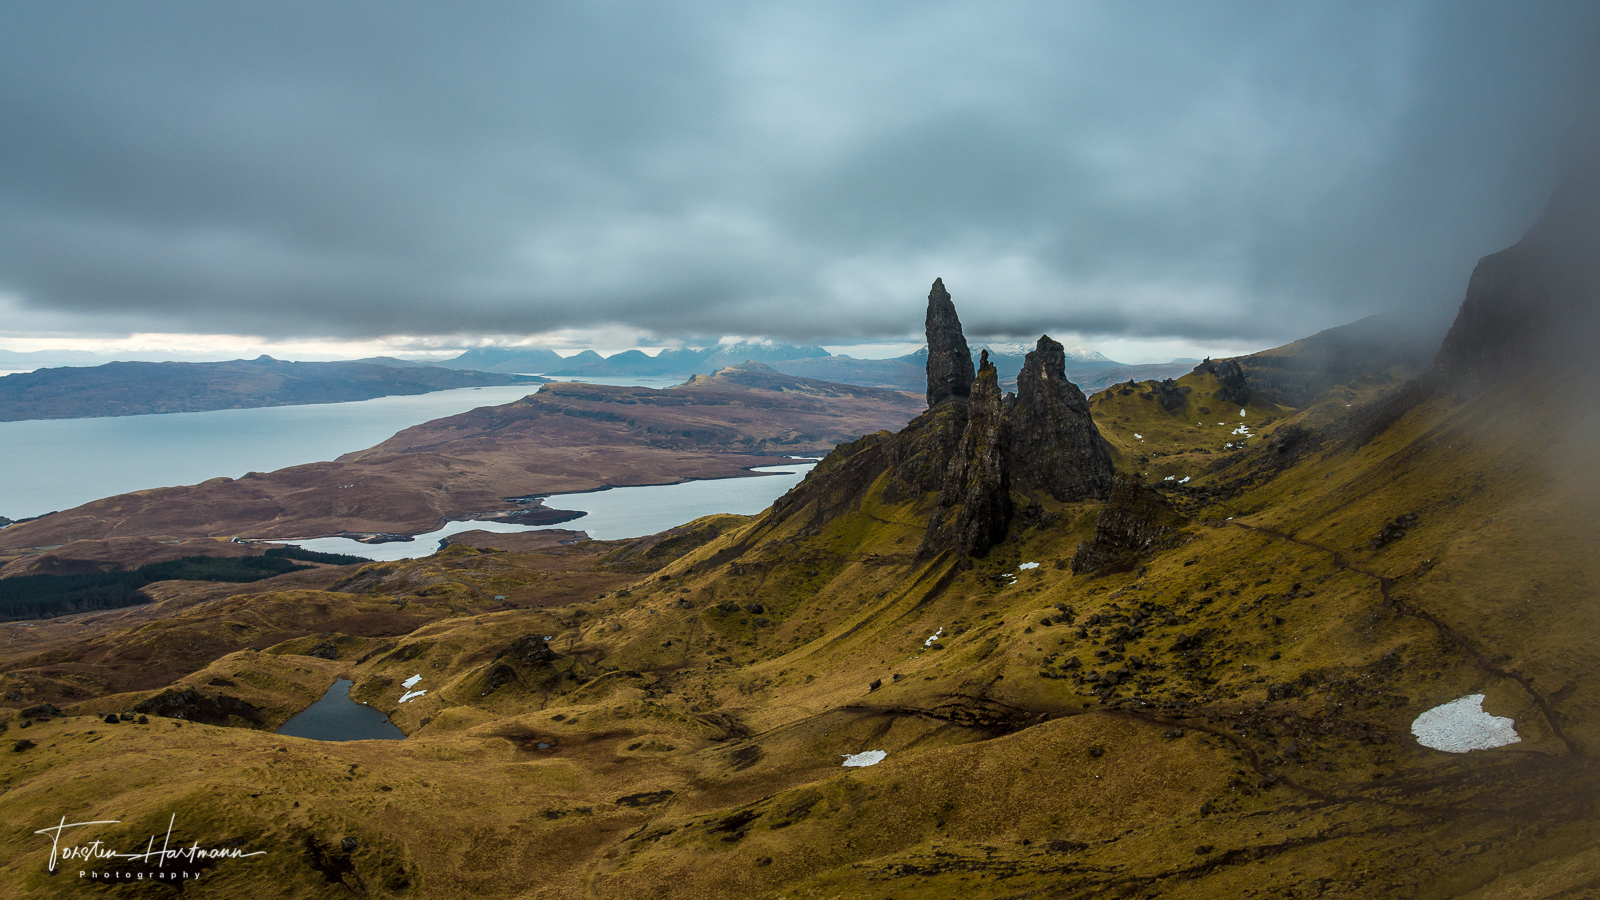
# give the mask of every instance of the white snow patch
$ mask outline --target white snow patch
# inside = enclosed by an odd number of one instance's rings
[[[871,750],[851,755],[842,755],[844,759],[843,766],[850,767],[863,767],[875,765],[883,761],[887,755],[885,751],[879,750]]]
[[[1245,417],[1246,415],[1246,410],[1242,409],[1238,412],[1240,417]]]
[[[1176,476],[1167,476],[1162,480],[1167,481],[1172,481],[1176,480]]]
[[[925,640],[924,645],[926,647],[930,646],[942,636],[943,632],[942,625],[936,632],[936,633]]]
[[[399,703],[404,703],[412,699],[423,696],[427,693],[427,690],[423,690],[419,691],[410,691],[406,693],[400,698]]]
[[[1019,565],[1019,570],[1029,570],[1038,568],[1040,564],[1036,562],[1026,562]]]
[[[1188,482],[1191,480],[1191,476],[1186,476],[1178,481],[1179,484],[1183,484]]]
[[[1136,433],[1135,432],[1134,437],[1139,440],[1143,440],[1143,438],[1142,434]]]
[[[1491,715],[1482,709],[1483,694],[1472,694],[1422,712],[1412,724],[1412,733],[1423,746],[1447,752],[1462,753],[1478,749],[1488,749],[1520,742],[1513,719]]]
[[[414,675],[403,681],[402,686],[408,690],[416,685],[420,681],[422,676],[419,674],[414,674]]]

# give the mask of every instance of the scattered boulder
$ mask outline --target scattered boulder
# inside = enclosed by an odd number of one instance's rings
[[[307,656],[329,660],[337,660],[340,656],[340,650],[334,643],[327,641],[322,641],[309,649],[306,653]]]
[[[665,803],[676,795],[674,791],[668,790],[638,793],[617,798],[614,802],[617,805],[630,808],[641,808]]]
[[[579,661],[559,656],[540,635],[530,634],[519,638],[497,653],[484,674],[484,686],[478,696],[486,696],[502,687],[515,681],[531,688],[554,689],[565,679],[577,677],[582,674],[573,671],[581,666]]]
[[[1180,386],[1172,379],[1168,378],[1160,382],[1153,382],[1150,392],[1139,395],[1146,399],[1155,399],[1167,413],[1173,412],[1183,408],[1192,389],[1187,386]]]
[[[248,702],[226,695],[211,696],[201,693],[191,686],[181,689],[169,689],[134,706],[133,712],[187,720],[206,724],[224,726],[236,723],[229,720],[240,720],[253,727],[260,727],[264,720],[261,710]],[[107,722],[117,717],[109,716]]]
[[[1378,550],[1403,537],[1410,528],[1418,524],[1420,518],[1414,513],[1407,513],[1397,517],[1384,525],[1379,532],[1369,543],[1369,549]]]
[[[1144,484],[1138,476],[1117,475],[1108,501],[1098,514],[1093,539],[1079,545],[1070,564],[1073,573],[1084,574],[1131,570],[1141,556],[1179,545],[1182,540],[1181,528],[1188,523],[1157,493]]]

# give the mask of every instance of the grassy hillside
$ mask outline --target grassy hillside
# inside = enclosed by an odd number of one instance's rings
[[[1093,410],[1124,471],[1145,472],[1177,517],[1172,539],[1119,574],[1073,574],[1075,550],[1094,535],[1102,504],[1040,502],[985,559],[914,559],[934,498],[887,492],[884,478],[833,506],[710,520],[653,541],[500,553],[457,546],[428,559],[355,568],[328,589],[207,598],[138,624],[109,627],[45,658],[14,659],[1,683],[8,748],[0,765],[0,816],[30,826],[9,836],[0,881],[18,896],[77,896],[75,878],[45,875],[49,844],[28,832],[60,818],[122,820],[95,836],[138,845],[175,815],[184,841],[236,842],[266,855],[217,863],[186,895],[227,898],[270,883],[286,896],[723,897],[1580,897],[1600,882],[1593,803],[1600,780],[1584,752],[1600,741],[1592,542],[1600,512],[1593,479],[1573,464],[1593,443],[1555,391],[1519,383],[1465,402],[1423,395],[1398,405],[1352,387],[1308,409],[1217,403],[1215,378],[1189,375],[1164,407],[1158,382],[1097,396]],[[386,712],[410,736],[403,742],[316,743],[268,732],[338,677],[354,680],[353,696]],[[1458,756],[1419,746],[1409,727],[1422,710],[1476,692],[1489,712],[1514,719],[1522,743]],[[111,725],[100,718],[188,687],[228,726],[158,717]],[[402,681],[415,674],[429,693],[401,706]],[[884,750],[881,764],[846,769],[844,756]],[[44,700],[66,707],[62,718],[20,711]]]

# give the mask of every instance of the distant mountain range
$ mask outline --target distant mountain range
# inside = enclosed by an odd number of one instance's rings
[[[764,342],[748,342],[704,348],[666,348],[653,357],[639,350],[628,350],[605,358],[591,349],[565,358],[551,350],[540,348],[481,348],[468,351],[453,359],[435,363],[448,368],[509,373],[530,373],[555,376],[622,377],[687,377],[694,374],[711,374],[724,367],[750,361],[768,364],[792,360],[830,357],[823,347]]]
[[[892,359],[863,359],[831,354],[822,347],[770,342],[743,342],[706,348],[667,348],[652,356],[635,349],[604,357],[589,349],[568,358],[544,348],[479,348],[435,365],[483,371],[535,373],[553,377],[660,377],[683,378],[696,374],[711,374],[724,367],[750,361],[762,363],[787,375],[922,394],[925,387],[926,348]],[[1126,365],[1080,345],[1065,347],[1068,377],[1089,393],[1122,381],[1174,377],[1188,372],[1199,360],[1184,360],[1152,365]],[[975,364],[980,352],[987,348],[1004,384],[1013,384],[1027,353],[1035,347],[1028,343],[995,343],[973,347]]]
[[[291,363],[267,357],[226,362],[107,362],[104,355],[83,351],[0,352],[0,368],[34,370],[0,379],[0,422],[28,418],[67,418],[336,402],[457,387],[539,382],[534,375],[558,378],[656,378],[681,380],[749,362],[762,363],[785,375],[918,394],[925,392],[926,349],[891,359],[863,359],[831,354],[821,346],[756,341],[697,348],[666,348],[653,355],[634,349],[604,357],[591,349],[569,356],[539,347],[487,347],[470,350],[448,360],[415,361],[383,356],[334,362]],[[1116,383],[1182,376],[1198,361],[1184,360],[1152,365],[1126,365],[1080,345],[1065,347],[1067,376],[1089,394]],[[987,349],[1005,387],[1012,388],[1032,343],[994,343],[972,347],[975,366],[980,352]]]
[[[288,362],[261,355],[258,359],[203,363],[114,362],[92,367],[48,368],[0,377],[0,421],[101,417],[358,401],[392,395],[413,395],[454,388],[543,383],[546,379],[530,376],[464,371],[429,366],[360,362]]]

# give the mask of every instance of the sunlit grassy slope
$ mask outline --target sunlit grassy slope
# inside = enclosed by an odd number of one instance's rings
[[[284,896],[553,897],[1583,897],[1600,885],[1595,770],[1585,753],[1600,744],[1593,545],[1600,505],[1587,470],[1595,430],[1540,384],[1515,385],[1465,403],[1428,396],[1379,429],[1361,417],[1385,385],[1341,389],[1309,409],[1219,404],[1211,376],[1189,375],[1169,409],[1147,384],[1100,394],[1092,407],[1124,470],[1144,473],[1186,517],[1179,544],[1119,574],[1073,575],[1067,561],[1093,531],[1099,504],[1042,504],[984,559],[914,561],[933,498],[886,499],[881,479],[840,513],[717,519],[651,546],[613,549],[555,567],[548,556],[455,549],[423,561],[376,564],[324,591],[205,601],[129,632],[85,639],[97,665],[182,674],[68,705],[69,716],[32,722],[9,710],[0,771],[0,818],[7,822],[0,894],[81,897],[76,871],[47,876],[48,842],[30,832],[59,820],[122,819],[113,834],[131,846],[176,817],[184,841],[236,842],[266,855],[219,863],[184,896],[237,898],[270,884]],[[158,694],[167,681],[251,703],[273,727],[340,675],[411,736],[404,742],[323,743],[163,718],[109,725],[94,717]],[[1472,692],[1516,724],[1521,744],[1455,756],[1418,746],[1408,728],[1421,711]],[[48,692],[71,651],[3,683]],[[278,611],[301,610],[315,630],[269,642]],[[844,755],[886,750],[875,767],[843,768]],[[400,705],[401,682],[415,674],[428,694]]]

